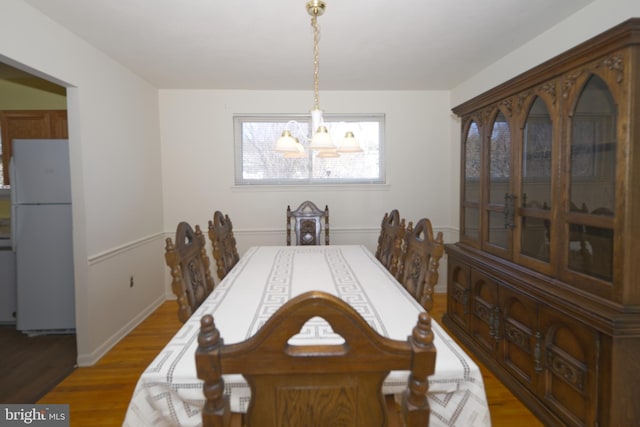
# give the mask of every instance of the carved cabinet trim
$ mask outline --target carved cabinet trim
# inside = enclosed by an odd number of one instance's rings
[[[638,185],[640,181],[640,18],[629,20],[452,109],[461,122],[461,151],[460,242],[448,245],[448,301],[444,324],[474,353],[547,425],[598,426],[634,425],[640,417],[640,408],[631,396],[640,396],[640,281],[640,193]]]

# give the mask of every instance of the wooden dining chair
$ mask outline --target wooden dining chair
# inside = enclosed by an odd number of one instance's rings
[[[397,272],[398,264],[402,250],[404,240],[404,236],[406,232],[405,219],[400,219],[399,211],[395,209],[390,212],[385,214],[382,221],[380,235],[379,235],[377,248],[375,256],[394,276]]]
[[[444,253],[444,246],[442,232],[438,232],[437,236],[434,240],[431,222],[426,218],[421,218],[414,227],[410,222],[405,235],[403,252],[400,259],[396,278],[423,307],[427,311],[431,310],[433,303],[433,290],[438,281],[439,262]]]
[[[291,210],[290,206],[287,206],[286,219],[286,242],[289,247],[291,244],[291,231],[293,226],[295,234],[295,239],[296,245],[321,245],[321,233],[324,229],[325,239],[325,245],[329,245],[329,208],[326,204],[324,211],[319,209],[312,201],[305,201],[296,210]]]
[[[348,304],[339,298],[321,291],[310,291],[291,299],[277,310],[255,335],[240,343],[225,345],[211,315],[201,317],[201,328],[195,357],[198,377],[204,380],[204,393],[206,400],[202,413],[204,426],[228,426],[230,414],[229,403],[224,394],[223,374],[243,374],[251,388],[251,401],[245,418],[247,427],[316,426],[336,426],[365,427],[387,425],[387,409],[381,390],[382,383],[391,370],[410,370],[407,387],[402,397],[402,412],[407,426],[427,426],[430,412],[426,394],[428,387],[427,377],[435,371],[436,353],[429,315],[424,311],[419,314],[416,325],[406,341],[393,340],[380,335]],[[289,343],[289,339],[299,333],[306,321],[317,316],[324,318],[335,332],[344,339],[344,343],[333,345],[294,345]]]
[[[233,225],[228,215],[224,215],[219,211],[214,211],[213,220],[209,220],[208,225],[208,232],[212,245],[212,251],[216,264],[218,277],[221,281],[236,264],[239,260],[239,255],[237,249],[236,241],[233,232]]]
[[[179,320],[184,323],[208,296],[214,288],[214,282],[210,272],[210,261],[206,251],[206,241],[200,227],[196,224],[195,232],[187,222],[180,222],[177,227],[174,244],[171,238],[166,238],[165,253],[165,260],[172,277],[172,289],[177,298]]]

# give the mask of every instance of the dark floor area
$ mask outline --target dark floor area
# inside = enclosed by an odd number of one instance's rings
[[[16,330],[14,325],[0,325],[0,403],[34,403],[75,369],[77,356],[76,339],[75,334],[59,334],[28,336]]]

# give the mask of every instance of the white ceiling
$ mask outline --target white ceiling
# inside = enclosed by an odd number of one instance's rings
[[[304,0],[24,0],[29,4],[103,51],[159,88],[265,89],[282,90],[313,89],[313,37]],[[334,90],[389,90],[450,89],[594,0],[326,0],[327,12],[318,19],[321,28],[320,53],[320,88]]]

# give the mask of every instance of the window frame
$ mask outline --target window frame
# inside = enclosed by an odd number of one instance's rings
[[[315,186],[360,184],[367,185],[379,185],[386,184],[386,167],[385,144],[384,138],[385,134],[385,114],[381,113],[333,114],[323,114],[324,122],[329,123],[337,123],[378,122],[378,178],[314,178],[311,173],[314,156],[309,156],[310,172],[308,178],[302,179],[291,179],[283,178],[279,179],[243,178],[243,136],[242,131],[244,123],[264,122],[269,123],[282,123],[283,129],[289,123],[293,121],[306,124],[310,122],[310,114],[233,114],[234,164],[234,185],[240,188],[268,186]],[[348,160],[352,153],[345,153],[340,155]],[[274,148],[277,137],[273,137]]]

